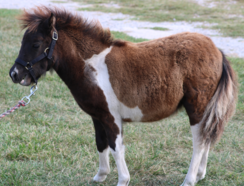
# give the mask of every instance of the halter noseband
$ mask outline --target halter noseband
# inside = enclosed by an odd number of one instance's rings
[[[53,52],[56,42],[58,39],[58,35],[56,31],[53,31],[52,40],[50,46],[45,49],[43,53],[31,61],[30,62],[26,62],[23,60],[19,58],[16,59],[15,62],[23,66],[27,69],[34,80],[35,82],[35,84],[37,84],[37,80],[34,74],[34,72],[32,66],[36,63],[45,58],[49,59],[48,60],[48,64],[47,71],[50,69],[53,62],[53,60],[52,56]],[[47,55],[47,50],[49,50],[48,54]]]

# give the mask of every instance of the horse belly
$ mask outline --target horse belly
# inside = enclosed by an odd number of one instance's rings
[[[120,102],[119,112],[121,117],[123,121],[127,122],[136,121],[141,121],[142,117],[143,119],[143,114],[140,108],[137,106],[133,108],[130,108],[126,106],[122,103]]]
[[[174,113],[176,112],[177,108],[177,106],[171,109],[166,109],[162,107],[155,110],[153,110],[150,112],[144,113],[144,115],[142,119],[140,120],[143,122],[152,122],[161,120],[168,117]]]
[[[182,98],[183,97],[179,97],[178,101],[177,101],[174,103],[169,105],[167,102],[162,102],[156,106],[152,105],[153,106],[149,109],[144,110],[139,108],[138,106],[131,108],[125,105],[116,98],[116,102],[118,102],[119,106],[119,107],[118,111],[123,121],[128,122],[134,122],[132,121],[139,122],[151,122],[160,120],[170,116],[171,115],[176,111],[179,105],[179,103]]]

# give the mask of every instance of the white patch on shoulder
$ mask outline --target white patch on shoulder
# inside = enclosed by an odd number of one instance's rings
[[[107,101],[109,109],[111,113],[115,118],[115,122],[116,124],[121,123],[121,118],[124,119],[129,119],[132,121],[141,121],[141,120],[143,116],[142,112],[139,108],[138,106],[131,108],[128,107],[118,100],[113,89],[109,79],[109,75],[107,65],[105,62],[105,59],[108,53],[110,53],[112,46],[111,47],[106,49],[100,53],[98,54],[94,54],[90,59],[84,60],[86,64],[91,66],[97,71],[93,73],[93,74],[97,84],[103,91]]]

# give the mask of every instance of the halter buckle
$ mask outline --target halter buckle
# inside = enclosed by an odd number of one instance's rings
[[[46,55],[47,57],[47,50],[49,50],[49,47],[47,47],[44,51],[44,52]]]
[[[31,67],[32,69],[32,64],[29,62],[28,61],[25,67],[28,71]]]
[[[56,31],[54,31],[52,37],[52,39],[57,41],[58,39],[58,35]]]

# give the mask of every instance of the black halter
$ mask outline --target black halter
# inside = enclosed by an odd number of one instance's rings
[[[53,60],[52,56],[55,44],[58,39],[58,35],[56,31],[54,31],[52,36],[52,40],[50,46],[45,49],[43,53],[34,59],[30,62],[26,62],[23,60],[19,58],[16,59],[15,62],[23,66],[27,69],[34,80],[35,82],[35,84],[37,84],[37,80],[34,74],[33,68],[32,67],[33,65],[46,57],[48,59],[48,63],[47,72],[50,69],[52,64],[53,64]],[[47,55],[47,50],[49,50],[48,54]]]

